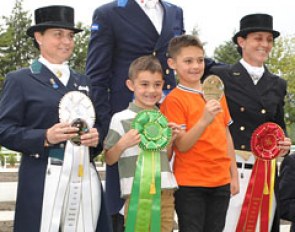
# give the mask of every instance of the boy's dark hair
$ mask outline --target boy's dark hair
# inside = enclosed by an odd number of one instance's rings
[[[177,36],[171,39],[168,46],[168,53],[171,58],[175,58],[175,57],[181,50],[183,48],[191,46],[197,47],[203,50],[204,51],[203,43],[201,42],[197,36],[191,35],[180,35],[182,36]]]
[[[142,56],[134,60],[131,64],[129,68],[129,74],[128,72],[129,78],[129,79],[133,80],[138,76],[139,72],[146,71],[148,71],[152,73],[163,73],[162,70],[161,64],[157,58],[155,56],[151,55],[146,55],[148,56]]]

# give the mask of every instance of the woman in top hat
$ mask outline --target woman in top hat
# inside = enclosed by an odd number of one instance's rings
[[[236,154],[236,158],[240,179],[240,193],[232,197],[230,203],[227,215],[226,225],[224,231],[227,232],[236,231],[237,224],[241,213],[242,206],[254,163],[255,158],[251,151],[250,143],[252,134],[257,127],[266,122],[273,122],[279,125],[285,132],[286,130],[284,119],[284,98],[286,94],[286,81],[269,71],[265,65],[265,62],[273,47],[274,41],[280,34],[278,31],[273,30],[273,20],[272,16],[265,14],[251,14],[243,17],[240,22],[240,30],[234,35],[233,40],[242,56],[241,60],[234,65],[214,67],[211,71],[215,74],[220,76],[224,83],[225,87],[225,93],[229,107],[230,113],[234,123],[229,127],[233,138]],[[269,219],[269,227],[268,231],[279,231],[279,219],[275,213],[276,203],[274,199],[271,206],[273,210]],[[289,138],[285,138],[284,141],[279,142],[280,155],[282,156],[287,154],[290,148],[291,143]],[[260,218],[254,227],[253,231],[260,231]]]
[[[90,82],[87,76],[79,74],[68,67],[67,62],[73,53],[74,45],[74,34],[83,31],[74,27],[74,12],[73,8],[66,6],[48,6],[35,10],[35,17],[36,25],[30,27],[27,31],[28,36],[32,37],[36,46],[40,51],[40,57],[28,68],[21,69],[7,74],[0,103],[0,144],[8,148],[23,153],[19,170],[19,177],[14,228],[15,232],[80,231],[111,231],[109,226],[103,198],[103,193],[98,175],[92,162],[94,157],[101,151],[98,130],[100,126],[99,122],[94,119],[94,111],[91,101],[91,89]],[[74,124],[83,126],[78,129]]]

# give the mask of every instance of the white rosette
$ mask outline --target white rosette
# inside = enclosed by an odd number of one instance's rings
[[[89,232],[95,231],[97,221],[99,214],[101,191],[97,174],[94,168],[90,163],[89,156],[89,148],[69,141],[67,141],[65,148],[63,164],[58,174],[53,173],[56,177],[58,183],[55,189],[52,185],[52,181],[45,185],[44,196],[44,201],[48,198],[54,197],[51,203],[43,203],[41,231],[47,232],[58,232],[61,228],[61,231],[68,232],[80,231]],[[60,102],[59,109],[59,117],[61,122],[73,124],[78,119],[86,123],[88,129],[92,128],[95,122],[95,111],[90,98],[83,93],[78,91],[71,91],[64,95]]]
[[[71,123],[75,120],[79,118],[85,120],[89,128],[92,128],[95,122],[95,111],[92,103],[89,97],[84,94],[84,93],[77,91],[72,91],[70,92],[69,92],[61,99],[59,107],[59,114],[60,122]]]

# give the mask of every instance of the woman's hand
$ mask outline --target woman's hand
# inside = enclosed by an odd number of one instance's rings
[[[81,145],[83,145],[91,147],[96,147],[98,145],[99,139],[99,134],[96,128],[91,128],[88,132],[80,136],[81,141]]]
[[[71,125],[67,123],[56,123],[58,124],[54,124],[51,128],[47,129],[46,134],[46,142],[49,144],[55,144],[66,141],[78,135],[78,131],[79,129],[75,127],[71,127]]]
[[[284,156],[290,151],[291,147],[291,139],[287,137],[285,137],[283,141],[279,141],[278,144],[280,151],[280,152],[279,156]]]

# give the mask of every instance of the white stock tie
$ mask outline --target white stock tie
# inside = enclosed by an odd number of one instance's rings
[[[259,81],[262,76],[264,72],[264,68],[260,68],[252,67],[250,71],[249,69],[248,72],[252,79],[254,84],[256,85],[258,81]]]
[[[146,0],[145,3],[145,7],[148,9],[155,9],[156,8],[156,4],[157,4],[159,0]]]

